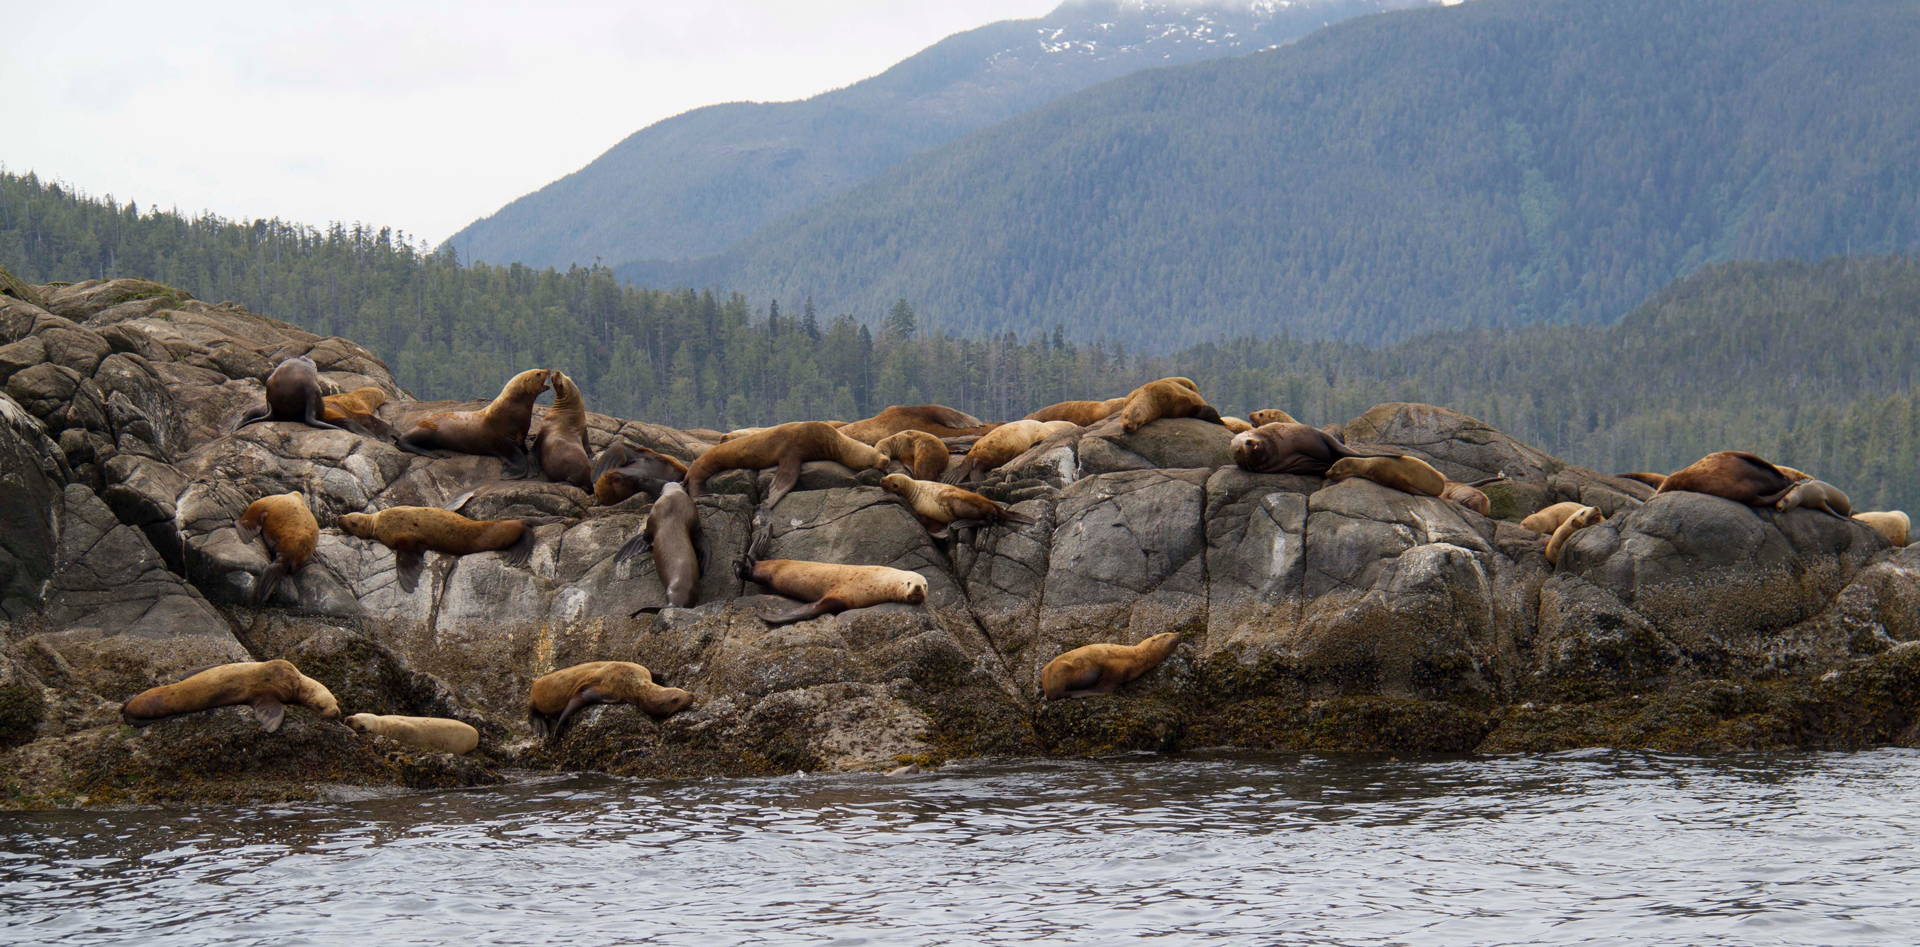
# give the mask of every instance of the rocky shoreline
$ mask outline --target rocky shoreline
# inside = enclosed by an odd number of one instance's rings
[[[141,280],[9,288],[0,300],[0,762],[0,806],[32,807],[322,798],[353,792],[487,785],[531,772],[586,771],[657,777],[887,769],[976,756],[1067,756],[1209,747],[1386,752],[1541,752],[1600,745],[1693,753],[1920,744],[1920,549],[1894,549],[1873,529],[1810,510],[1764,511],[1701,494],[1667,494],[1562,462],[1461,414],[1421,404],[1382,404],[1343,425],[1349,444],[1394,446],[1462,482],[1493,476],[1491,517],[1366,482],[1250,473],[1232,466],[1226,429],[1192,419],[1160,420],[1128,436],[1115,419],[1044,442],[990,477],[982,491],[1034,519],[951,544],[935,540],[873,474],[815,462],[774,510],[760,508],[771,472],[716,476],[697,506],[714,555],[695,608],[625,617],[665,599],[648,555],[615,564],[614,553],[646,521],[646,497],[603,508],[571,485],[498,481],[495,458],[423,458],[351,433],[269,423],[229,433],[279,359],[307,354],[339,391],[374,386],[390,395],[379,415],[398,428],[449,403],[414,403],[379,360],[359,346]],[[209,663],[286,658],[333,691],[345,711],[454,717],[480,729],[481,749],[466,757],[419,752],[292,708],[281,731],[266,734],[235,710],[179,718],[138,731],[119,722],[121,700]],[[437,505],[482,484],[467,514],[553,516],[524,569],[491,554],[430,558],[417,589],[401,590],[392,552],[334,528],[338,515],[395,505]],[[929,582],[925,605],[882,605],[774,628],[753,613],[762,598],[731,571],[756,526],[770,531],[774,556],[913,569]],[[555,745],[538,744],[523,719],[529,682],[561,666],[607,659],[636,661],[699,698],[693,709],[659,722],[625,705],[593,709]],[[1164,630],[1183,634],[1174,656],[1114,696],[1042,704],[1036,676],[1048,660],[1083,643],[1137,641]],[[251,500],[304,491],[324,530],[315,557],[262,609],[243,604],[267,556],[232,527]],[[1599,507],[1609,519],[1574,536],[1556,570],[1520,518],[1562,499]],[[590,414],[594,450],[618,438],[690,461],[709,443],[692,432]]]

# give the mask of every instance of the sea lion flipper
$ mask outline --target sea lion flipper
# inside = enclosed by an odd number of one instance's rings
[[[442,506],[442,509],[453,512],[457,512],[467,504],[474,497],[478,489],[465,492]]]
[[[508,446],[508,451],[501,455],[503,462],[502,480],[516,480],[529,479],[532,468],[536,462],[535,455],[529,455],[523,445],[515,444]]]
[[[569,719],[577,712],[590,706],[604,702],[606,698],[596,689],[589,687],[581,691],[572,697],[553,724],[553,730],[549,737],[550,740],[557,740]]]
[[[843,610],[847,605],[830,596],[812,603],[796,604],[788,608],[782,609],[770,607],[761,611],[760,617],[769,624],[783,624],[811,619],[835,610]]]
[[[766,505],[770,509],[777,505],[780,500],[797,485],[802,462],[801,455],[796,451],[790,450],[781,457],[771,484]]]
[[[1005,521],[1021,525],[1033,525],[1038,521],[1027,515],[1006,507],[1002,507],[1002,517]]]
[[[232,433],[237,432],[246,426],[266,420],[271,417],[272,409],[268,406],[263,404],[247,411],[233,429]]]
[[[421,552],[395,550],[397,579],[403,592],[413,593],[416,589],[425,558]]]
[[[251,603],[257,606],[264,605],[287,572],[287,563],[283,560],[277,559],[266,567],[256,581]]]
[[[277,732],[284,719],[285,707],[279,700],[264,695],[252,701],[252,709],[257,722],[267,732]]]
[[[435,453],[413,439],[415,432],[411,431],[399,436],[395,440],[395,446],[402,451],[425,457],[437,457]]]
[[[623,562],[637,555],[648,552],[652,547],[652,542],[644,531],[630,538],[619,550],[614,557],[615,563]]]
[[[504,561],[515,567],[524,567],[529,560],[535,544],[534,535],[534,528],[537,524],[531,520],[523,520],[523,528],[520,538],[511,545],[502,549]]]
[[[610,446],[595,459],[590,474],[592,481],[597,484],[604,475],[627,465],[631,460],[631,454],[623,441]]]

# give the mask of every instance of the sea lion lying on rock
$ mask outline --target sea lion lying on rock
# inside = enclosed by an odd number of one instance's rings
[[[401,506],[370,513],[349,513],[340,517],[339,525],[352,536],[385,544],[396,553],[399,578],[404,591],[414,590],[425,551],[457,556],[499,550],[507,564],[524,567],[533,549],[533,527],[551,521],[547,518],[533,519],[475,520],[447,509]],[[463,505],[469,494],[454,501],[451,506]]]
[[[1580,510],[1586,508],[1584,504],[1571,501],[1561,501],[1542,509],[1524,518],[1519,525],[1532,532],[1550,535],[1569,517]]]
[[[1046,422],[1022,420],[1005,424],[980,438],[973,444],[955,472],[947,479],[951,482],[960,483],[976,480],[1024,453],[1040,442],[1057,434],[1077,429],[1078,425],[1070,421],[1050,421]]]
[[[838,426],[839,433],[870,446],[901,431],[918,430],[938,437],[984,435],[999,425],[985,422],[957,410],[939,405],[890,406],[873,417]]]
[[[1321,430],[1289,421],[1269,423],[1234,436],[1229,445],[1236,465],[1251,472],[1313,476],[1325,476],[1335,461],[1343,458],[1363,456]]]
[[[1484,516],[1490,516],[1490,500],[1480,487],[1507,479],[1502,476],[1466,483],[1448,481],[1441,494],[1442,498]]]
[[[1071,650],[1050,661],[1041,672],[1043,698],[1049,701],[1070,698],[1080,698],[1112,693],[1128,682],[1146,673],[1170,656],[1179,644],[1179,633],[1169,632],[1152,636],[1136,645],[1093,644]]]
[[[399,434],[385,421],[377,415],[378,408],[387,402],[388,397],[384,391],[376,387],[363,387],[343,394],[328,395],[323,398],[322,420],[366,437],[395,442]]]
[[[462,755],[477,748],[480,733],[473,727],[461,721],[444,718],[358,713],[345,718],[346,724],[358,733],[372,733],[426,750]]]
[[[1776,509],[1783,512],[1801,507],[1823,511],[1840,518],[1848,518],[1852,513],[1850,498],[1843,491],[1829,483],[1815,479],[1805,479],[1796,481],[1787,494],[1774,505]]]
[[[603,506],[612,506],[642,492],[657,497],[666,483],[684,481],[688,467],[676,458],[645,448],[634,448],[624,443],[616,443],[600,454],[591,471],[595,499]]]
[[[1740,451],[1724,451],[1710,454],[1684,469],[1668,476],[1655,495],[1678,491],[1695,492],[1721,497],[1751,506],[1772,506],[1786,495],[1798,479],[1754,454]]]
[[[1244,419],[1230,416],[1222,416],[1220,423],[1235,434],[1242,433],[1252,430],[1254,426]]]
[[[1910,520],[1907,514],[1901,511],[1854,513],[1851,518],[1872,528],[1884,535],[1895,548],[1903,548],[1909,544]]]
[[[1089,426],[1110,416],[1125,406],[1126,398],[1122,397],[1098,401],[1085,400],[1060,402],[1032,412],[1023,419],[1036,422],[1069,421],[1079,426]]]
[[[263,662],[244,662],[221,665],[202,670],[177,683],[152,688],[123,703],[121,711],[124,722],[142,728],[171,717],[242,704],[251,705],[257,722],[268,732],[276,731],[283,721],[285,704],[307,705],[323,718],[338,719],[341,714],[335,699],[325,686],[301,673],[294,665],[282,659]]]
[[[234,524],[242,541],[249,542],[262,534],[273,559],[256,581],[252,596],[255,606],[264,603],[283,578],[299,571],[317,547],[319,526],[302,493],[291,492],[254,500]]]
[[[876,444],[876,449],[888,458],[906,466],[915,480],[938,481],[948,468],[952,456],[945,440],[923,431],[913,430],[900,432],[883,439]]]
[[[647,667],[635,663],[620,661],[599,661],[580,664],[544,675],[533,682],[530,692],[528,722],[537,734],[551,742],[559,739],[568,720],[578,712],[596,704],[631,704],[657,719],[663,719],[693,706],[695,696],[687,691],[655,684]]]
[[[1337,461],[1327,470],[1326,479],[1335,483],[1354,478],[1362,478],[1412,495],[1438,497],[1446,487],[1447,480],[1438,470],[1418,458],[1403,456],[1346,457]]]
[[[1577,531],[1604,522],[1604,514],[1595,507],[1582,506],[1562,521],[1555,529],[1546,543],[1545,556],[1554,567],[1558,567],[1560,555],[1566,544]]]
[[[740,577],[772,589],[780,595],[808,601],[789,608],[763,609],[759,617],[772,625],[806,620],[826,614],[892,602],[918,605],[925,602],[927,587],[925,578],[918,573],[881,566],[846,565],[796,560],[758,559],[758,550],[767,541],[762,537],[750,548]]]
[[[1292,416],[1282,409],[1259,409],[1250,413],[1247,420],[1256,428],[1277,423],[1295,424],[1299,422]]]
[[[1213,423],[1220,423],[1221,416],[1199,393],[1191,380],[1177,377],[1157,380],[1141,386],[1128,395],[1126,403],[1120,412],[1123,432],[1131,435],[1149,423],[1164,418],[1194,417]]]
[[[684,482],[689,495],[696,499],[704,494],[706,479],[725,470],[777,468],[767,499],[768,507],[776,505],[797,483],[802,463],[813,461],[834,461],[855,471],[870,469],[884,470],[889,459],[871,446],[842,434],[827,422],[803,421],[780,425],[708,448],[689,468]]]
[[[413,453],[431,456],[430,451],[438,449],[470,454],[498,456],[504,461],[506,479],[522,479],[529,473],[529,457],[525,446],[535,400],[547,390],[554,372],[546,369],[535,369],[520,373],[510,380],[491,404],[481,410],[452,412],[433,415],[421,421],[399,438],[398,446]]]
[[[1029,525],[1035,522],[1032,518],[1007,508],[984,496],[955,486],[919,480],[900,474],[890,474],[882,480],[882,489],[904,499],[935,538],[946,538],[951,527],[970,528],[997,522],[1010,522]]]
[[[320,419],[325,409],[317,368],[311,358],[300,356],[283,360],[269,375],[265,383],[265,403],[245,413],[233,431],[261,421],[293,422],[328,430],[341,430],[338,426]]]

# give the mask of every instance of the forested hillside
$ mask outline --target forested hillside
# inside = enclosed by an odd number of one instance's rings
[[[638,130],[582,169],[516,200],[446,241],[468,259],[542,266],[716,254],[770,221],[820,202],[912,156],[1075,91],[1140,69],[1245,53],[1291,41],[1326,24],[1362,14],[1436,3],[1432,0],[1296,0],[1290,3],[1175,0],[1070,0],[1043,18],[999,22],[949,37],[875,77],[798,102],[732,103],[696,109]]]
[[[897,301],[875,328],[799,305],[757,307],[738,294],[622,287],[606,269],[460,266],[450,253],[422,252],[383,230],[335,225],[324,232],[274,221],[244,222],[136,210],[0,173],[0,264],[28,282],[139,275],[353,340],[381,354],[415,395],[424,398],[488,397],[514,372],[536,366],[561,367],[580,381],[594,410],[685,427],[732,427],[810,418],[853,419],[894,403],[942,402],[987,418],[1009,419],[1058,400],[1115,395],[1155,376],[1189,374],[1229,414],[1277,405],[1314,424],[1348,420],[1380,401],[1422,401],[1458,408],[1572,462],[1613,470],[1672,470],[1714,449],[1746,448],[1823,474],[1867,506],[1920,509],[1920,256],[1716,265],[1677,283],[1615,325],[1454,331],[1382,348],[1291,337],[1209,344],[1147,358],[1117,344],[1070,342],[1061,331],[960,338],[919,328],[912,306]]]
[[[1478,0],[1462,5],[1349,19],[1275,51],[1134,74],[1070,96],[916,158],[833,200],[763,229],[724,256],[694,265],[631,264],[616,270],[636,282],[735,286],[755,298],[812,296],[827,308],[871,311],[901,296],[914,300],[927,325],[967,337],[1062,323],[1070,339],[1115,338],[1157,348],[1280,332],[1379,343],[1465,327],[1614,321],[1672,280],[1711,262],[1920,250],[1920,6],[1906,0]]]

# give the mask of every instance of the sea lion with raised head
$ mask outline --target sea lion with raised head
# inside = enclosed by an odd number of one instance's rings
[[[972,481],[1016,458],[1040,442],[1058,434],[1077,429],[1078,425],[1066,420],[1044,422],[1023,420],[1005,424],[975,441],[954,473],[946,479],[956,483]]]
[[[1667,475],[1656,473],[1644,472],[1617,473],[1616,478],[1634,481],[1653,488],[1657,491],[1664,483]]]
[[[621,562],[641,553],[652,551],[657,574],[664,585],[668,607],[688,608],[696,603],[699,581],[709,557],[708,547],[695,504],[680,483],[670,482],[663,485],[641,532],[630,540],[616,553],[615,562]],[[650,607],[637,610],[633,615],[659,609]]]
[[[802,463],[813,461],[834,461],[855,471],[870,469],[884,470],[889,459],[871,446],[842,434],[827,422],[804,421],[783,424],[709,448],[688,468],[685,483],[689,496],[696,499],[705,493],[704,484],[709,477],[726,470],[777,468],[767,499],[768,507],[776,505],[797,483]]]
[[[1366,479],[1387,487],[1415,495],[1437,497],[1444,491],[1447,480],[1439,471],[1420,459],[1403,455],[1399,456],[1351,457],[1339,459],[1328,470],[1326,479],[1335,483],[1354,478]]]
[[[1850,498],[1843,491],[1829,483],[1810,478],[1796,481],[1785,496],[1775,503],[1776,510],[1783,512],[1802,507],[1822,511],[1843,519],[1850,517],[1852,513]]]
[[[447,509],[402,506],[371,513],[347,513],[338,519],[343,530],[359,538],[378,542],[395,551],[401,588],[409,592],[415,588],[424,553],[430,551],[456,556],[499,550],[508,564],[523,567],[533,550],[534,526],[549,522],[553,518],[488,520],[475,520]],[[458,508],[470,493],[449,504]]]
[[[1710,454],[1684,469],[1669,475],[1655,494],[1685,491],[1717,496],[1751,506],[1772,506],[1785,496],[1796,481],[1793,477],[1756,455],[1741,451],[1723,451]]]
[[[1521,527],[1536,533],[1550,535],[1569,517],[1581,509],[1585,508],[1584,504],[1571,501],[1561,501],[1553,504],[1525,517],[1521,522]]]
[[[757,558],[768,539],[763,533],[747,551],[740,577],[774,590],[777,594],[805,601],[788,608],[763,608],[759,617],[773,625],[806,620],[826,614],[892,602],[920,604],[926,600],[927,580],[918,573],[881,566],[847,565],[797,560]]]
[[[584,399],[577,385],[561,371],[553,371],[550,382],[555,398],[544,417],[541,428],[533,443],[531,457],[548,481],[569,483],[584,490],[594,489],[595,481]]]
[[[1086,400],[1061,402],[1034,411],[1023,419],[1037,422],[1070,421],[1079,426],[1089,426],[1119,411],[1125,404],[1127,398],[1122,397],[1099,401]]]
[[[1135,645],[1093,644],[1071,650],[1056,657],[1041,670],[1043,698],[1048,701],[1071,698],[1081,698],[1113,693],[1126,683],[1141,676],[1168,658],[1179,645],[1179,633],[1167,632],[1152,636]]]
[[[688,466],[674,457],[645,448],[635,448],[621,442],[612,445],[596,458],[591,474],[595,499],[603,506],[612,506],[642,492],[657,497],[666,483],[684,481]]]
[[[1902,548],[1908,545],[1911,525],[1909,516],[1902,511],[1855,512],[1851,518],[1881,533],[1896,548]]]
[[[873,445],[894,434],[910,430],[922,431],[938,437],[982,435],[998,426],[942,405],[921,405],[917,406],[890,406],[873,417],[838,426],[841,434],[866,444]]]
[[[580,711],[597,704],[630,704],[659,720],[690,708],[695,696],[686,690],[658,685],[647,668],[636,663],[621,661],[598,661],[576,665],[544,675],[534,681],[530,690],[528,722],[538,735],[550,741],[558,740],[569,719]]]
[[[323,718],[338,719],[341,714],[335,699],[325,686],[301,673],[292,663],[278,659],[264,662],[245,662],[220,665],[197,672],[179,682],[149,689],[124,702],[121,711],[125,723],[142,728],[171,717],[242,704],[250,705],[260,726],[269,733],[277,730],[283,721],[285,705],[296,704],[310,708]]]
[[[547,369],[532,369],[511,378],[491,404],[480,410],[449,412],[434,415],[422,420],[399,438],[398,446],[413,453],[426,454],[434,449],[470,454],[499,456],[504,463],[506,479],[522,479],[528,475],[529,457],[526,448],[526,439],[531,423],[533,406],[539,395],[546,391],[555,372]]]
[[[256,581],[252,597],[253,604],[258,605],[265,602],[283,578],[299,571],[316,549],[319,532],[318,523],[301,492],[292,492],[254,500],[235,522],[235,528],[244,543],[263,535],[272,560]]]
[[[1007,508],[985,496],[951,485],[914,479],[902,474],[890,474],[882,480],[882,489],[903,499],[935,538],[944,538],[952,527],[973,528],[990,523],[1007,522],[1030,525],[1035,522],[1032,518]]]
[[[347,717],[344,722],[358,733],[372,733],[409,745],[432,751],[463,755],[477,748],[480,733],[473,727],[461,721],[445,718],[359,713]]]
[[[948,468],[952,455],[944,440],[924,431],[913,430],[900,432],[881,440],[875,446],[882,454],[906,467],[916,480],[938,480]]]
[[[1131,434],[1158,419],[1193,417],[1213,423],[1220,423],[1220,415],[1199,393],[1190,380],[1182,378],[1170,378],[1147,383],[1129,394],[1120,414],[1124,433]]]
[[[1251,472],[1316,476],[1324,477],[1333,463],[1343,458],[1364,456],[1319,429],[1293,422],[1275,422],[1235,435],[1229,443],[1236,465]]]
[[[1604,515],[1599,509],[1589,506],[1583,506],[1562,521],[1555,529],[1546,543],[1545,554],[1551,564],[1557,569],[1561,552],[1576,531],[1604,522]]]
[[[248,410],[233,431],[261,421],[293,422],[328,430],[341,430],[338,426],[322,420],[321,416],[324,412],[324,399],[316,365],[308,356],[284,359],[266,378],[264,404]]]
[[[1300,422],[1284,410],[1271,408],[1257,410],[1250,413],[1248,417],[1249,422],[1256,428],[1277,423],[1295,424]]]

